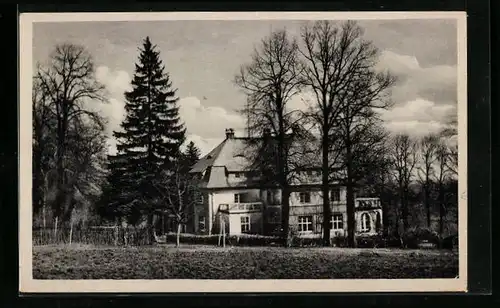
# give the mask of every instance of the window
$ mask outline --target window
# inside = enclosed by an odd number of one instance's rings
[[[234,203],[244,203],[244,194],[242,193],[236,193],[238,194],[234,194]]]
[[[241,224],[241,232],[244,233],[251,231],[250,230],[250,217],[248,216],[243,216],[240,218]]]
[[[204,202],[203,194],[202,193],[198,193],[197,196],[197,203],[199,204],[203,204]]]
[[[300,232],[309,232],[313,230],[312,227],[312,216],[299,216],[298,219],[298,228]]]
[[[311,201],[311,196],[310,192],[300,192],[299,195],[300,203],[310,203]]]
[[[233,175],[235,175],[235,178],[240,178],[241,177],[241,173],[237,172]]]
[[[381,218],[380,212],[377,212],[376,215],[376,230],[379,231],[380,231],[382,227]]]
[[[331,224],[330,226],[331,230],[342,230],[343,228],[343,215],[340,213],[336,213],[332,215],[331,220]]]
[[[370,214],[364,213],[361,216],[361,232],[369,232],[371,229],[371,219],[369,215]]]
[[[267,190],[266,193],[267,194],[266,198],[268,203],[271,204],[272,204],[273,200],[273,195],[271,191],[269,190]]]
[[[335,188],[331,190],[330,195],[330,201],[335,202],[341,201],[340,200],[340,190],[339,188]]]
[[[205,230],[205,216],[199,216],[198,219],[198,228],[200,232],[204,232]]]

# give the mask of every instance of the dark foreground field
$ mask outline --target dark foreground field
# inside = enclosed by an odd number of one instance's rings
[[[455,278],[458,274],[458,254],[450,251],[422,250],[317,248],[291,248],[293,249],[252,247],[223,248],[195,246],[177,248],[171,247],[129,247],[51,246],[35,246],[33,250],[33,279],[40,279],[329,279],[348,278],[353,279],[372,278]]]

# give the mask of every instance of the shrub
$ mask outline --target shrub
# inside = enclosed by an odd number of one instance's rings
[[[434,231],[433,231],[428,228],[413,228],[406,231],[402,236],[403,242],[406,248],[414,249],[419,248],[419,244],[423,241],[426,241],[439,247],[440,245],[440,238],[438,234]]]
[[[254,234],[244,234],[240,235],[231,235],[225,237],[226,245],[233,246],[270,246],[281,245],[282,241],[283,240],[276,236],[266,236]],[[180,234],[180,243],[186,244],[197,245],[219,245],[219,239],[222,243],[223,238],[218,235],[207,235],[185,234]],[[166,238],[167,242],[176,242],[176,233],[167,233]]]

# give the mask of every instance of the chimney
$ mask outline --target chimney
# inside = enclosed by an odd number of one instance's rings
[[[230,139],[234,138],[234,130],[233,128],[229,128],[225,130],[226,138],[226,139]]]

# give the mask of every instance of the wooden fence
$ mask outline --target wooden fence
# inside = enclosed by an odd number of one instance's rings
[[[75,228],[60,228],[56,229],[48,228],[34,228],[32,235],[33,245],[45,245],[68,244],[76,243],[94,245],[111,245],[115,246],[124,245],[145,245],[149,244],[149,230],[144,228],[128,228],[116,226],[93,226],[95,227]]]

